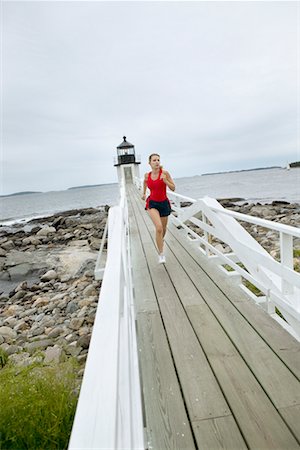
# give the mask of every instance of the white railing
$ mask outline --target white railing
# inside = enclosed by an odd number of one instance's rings
[[[170,217],[176,226],[181,226],[187,239],[191,242],[204,254],[215,261],[224,272],[239,284],[242,289],[252,298],[266,309],[268,313],[290,332],[296,339],[300,340],[300,274],[294,270],[293,261],[293,237],[300,238],[300,228],[289,226],[225,209],[217,200],[207,197],[197,200],[169,191],[168,196],[172,202],[172,208],[176,214]],[[238,221],[240,220],[279,232],[280,250],[280,262],[275,260],[246,230]],[[262,296],[255,296],[242,282],[242,278],[247,280],[261,291]],[[231,249],[225,254],[224,247],[220,249],[212,244],[212,235]],[[187,225],[188,220],[201,230],[202,235],[198,234]],[[143,184],[143,179],[135,179],[135,184],[141,191]],[[191,206],[181,207],[181,202],[191,202]],[[285,319],[284,321],[275,311],[276,306]],[[223,267],[227,265],[233,270],[229,271]]]
[[[93,330],[69,445],[69,450],[114,449],[144,449],[144,431],[142,413],[140,385],[133,296],[127,202],[125,194],[125,186],[120,186],[121,197],[119,205],[110,208],[108,218],[108,241],[107,258]]]

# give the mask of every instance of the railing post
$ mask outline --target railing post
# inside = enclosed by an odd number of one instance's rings
[[[210,236],[208,232],[205,229],[204,231],[204,237],[206,242],[209,243],[209,236]],[[207,258],[208,257],[210,256],[210,251],[208,245],[205,245],[205,250]],[[203,223],[207,224],[207,219],[203,211],[202,212],[202,219]]]
[[[284,232],[280,232],[280,248],[281,264],[284,266],[289,268],[293,270],[293,236],[285,233]],[[281,289],[283,294],[292,294],[294,293],[294,289],[293,285],[292,285],[282,278]]]

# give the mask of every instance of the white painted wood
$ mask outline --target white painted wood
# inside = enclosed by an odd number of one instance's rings
[[[289,268],[293,270],[293,237],[292,235],[281,232],[280,233],[280,247],[281,263],[283,267],[285,267]],[[283,278],[282,281],[282,292],[285,294],[292,294],[294,293],[294,289],[293,285],[289,283]]]
[[[108,247],[107,258],[95,320],[77,407],[69,445],[69,450],[113,449],[144,449],[144,430],[142,413],[138,358],[133,303],[133,296],[130,257],[127,202],[125,194],[125,186],[121,185],[120,190],[121,197],[119,206],[110,207],[108,218]]]
[[[107,219],[102,237],[99,253],[98,254],[94,272],[95,279],[98,280],[102,280],[103,278],[106,262],[106,258],[107,254],[105,253],[104,255],[104,246],[106,239],[107,241],[108,227],[108,221]]]

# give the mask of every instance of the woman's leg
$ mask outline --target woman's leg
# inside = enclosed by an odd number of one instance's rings
[[[155,226],[156,230],[156,242],[159,253],[163,253],[163,227],[161,218],[158,211],[154,208],[152,208],[148,210],[151,218]]]
[[[162,223],[163,229],[163,239],[166,233],[168,220],[168,216],[164,216],[166,217],[160,217]]]

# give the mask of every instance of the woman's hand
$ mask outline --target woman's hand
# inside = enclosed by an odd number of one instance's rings
[[[143,193],[142,200],[145,200],[146,198],[146,194],[144,194]]]
[[[165,172],[162,172],[161,177],[161,179],[165,182],[163,183],[167,184],[167,176]]]
[[[175,184],[172,178],[169,173],[170,172],[164,171],[163,171],[161,175],[161,178],[168,187],[170,189],[173,191],[175,191]]]

